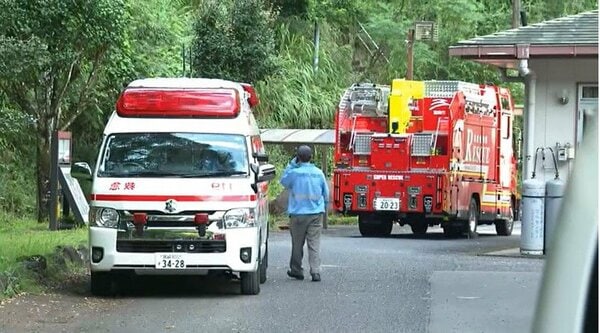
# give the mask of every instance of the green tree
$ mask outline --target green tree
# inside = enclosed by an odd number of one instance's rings
[[[151,77],[175,77],[183,75],[182,56],[182,46],[191,42],[193,34],[192,25],[193,11],[188,3],[178,3],[171,0],[126,0],[126,10],[124,19],[127,23],[124,34],[123,41],[120,47],[113,49],[111,53],[107,55],[105,69],[99,76],[95,90],[90,98],[91,102],[86,109],[71,127],[75,142],[73,154],[75,158],[91,163],[95,162],[104,125],[113,111],[116,99],[124,87],[130,82],[136,79]]]
[[[67,129],[87,106],[99,76],[105,68],[107,55],[115,48],[120,47],[123,40],[125,4],[122,0],[99,0],[77,1],[49,0],[1,0],[0,5],[0,56],[0,88],[8,101],[33,120],[33,126],[36,137],[37,208],[39,221],[46,220],[49,211],[46,195],[49,189],[48,185],[50,162],[50,141],[54,131]]]
[[[238,81],[255,82],[263,79],[275,71],[276,65],[275,58],[274,36],[272,27],[273,15],[265,6],[264,0],[231,1],[207,0],[202,4],[194,26],[195,37],[193,45],[193,70],[195,76],[203,77],[228,79]]]

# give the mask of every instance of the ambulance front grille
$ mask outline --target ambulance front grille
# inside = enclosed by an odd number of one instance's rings
[[[149,253],[160,252],[179,252],[202,253],[221,253],[226,251],[226,241],[222,240],[171,240],[167,241],[161,240],[117,240],[117,252]],[[177,245],[181,245],[181,250],[177,250]],[[190,250],[190,245],[193,245],[193,250]]]

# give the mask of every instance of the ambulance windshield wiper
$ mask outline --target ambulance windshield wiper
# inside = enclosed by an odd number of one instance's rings
[[[141,171],[137,171],[127,172],[119,174],[119,176],[128,177],[179,177],[183,176],[179,173],[166,171],[150,170],[139,170]]]
[[[199,178],[220,177],[224,177],[238,175],[247,175],[247,172],[243,171],[218,171],[214,172],[201,172],[197,173],[179,174],[178,176],[182,177],[183,178]]]

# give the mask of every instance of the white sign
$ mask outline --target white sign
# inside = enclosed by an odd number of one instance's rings
[[[186,269],[186,258],[185,253],[157,253],[155,256],[155,265],[156,269]]]
[[[395,211],[399,210],[400,206],[400,199],[398,198],[376,198],[375,201],[375,210],[391,211]]]

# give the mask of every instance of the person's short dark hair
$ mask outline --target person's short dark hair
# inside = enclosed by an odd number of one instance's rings
[[[302,145],[297,148],[297,156],[299,161],[302,162],[308,162],[311,160],[312,156],[312,150],[309,146],[305,145]]]

